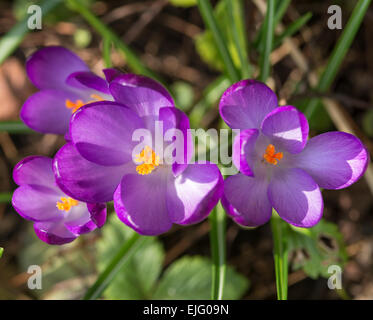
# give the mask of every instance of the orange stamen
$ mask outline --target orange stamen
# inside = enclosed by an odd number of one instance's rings
[[[78,205],[79,202],[76,200],[72,198],[68,197],[62,197],[60,198],[61,202],[57,201],[56,206],[59,210],[68,212],[72,207]]]
[[[270,144],[269,144],[266,149],[265,153],[263,154],[263,158],[269,163],[275,165],[277,165],[279,160],[280,160],[283,158],[283,154],[282,152],[278,152],[276,153],[274,145]]]
[[[143,163],[139,165],[136,168],[137,173],[141,175],[145,175],[150,174],[158,165],[159,167],[159,158],[156,154],[149,146],[145,146],[145,147],[141,152],[141,153],[136,156],[135,162],[139,163]]]
[[[72,113],[74,113],[80,108],[86,104],[98,101],[100,101],[104,100],[102,97],[97,94],[91,94],[90,97],[94,99],[87,102],[83,102],[83,101],[79,99],[74,102],[69,99],[66,99],[65,104],[66,108],[71,109],[72,109]]]

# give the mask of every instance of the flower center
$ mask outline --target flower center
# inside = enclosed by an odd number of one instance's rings
[[[74,113],[80,108],[86,104],[98,101],[100,101],[105,100],[99,95],[95,94],[91,94],[90,97],[94,100],[91,100],[87,102],[83,102],[83,101],[79,99],[74,102],[69,99],[67,99],[65,100],[65,104],[66,108],[71,109],[72,109],[72,113]]]
[[[57,201],[56,206],[59,210],[68,212],[72,207],[78,205],[79,202],[76,200],[72,198],[68,197],[61,197],[60,200],[62,201]]]
[[[275,147],[275,146],[271,144],[269,144],[266,149],[265,153],[263,154],[263,158],[269,163],[275,165],[277,165],[279,160],[281,160],[283,157],[283,152],[277,152],[276,154]]]
[[[141,175],[145,175],[150,174],[158,165],[159,167],[159,158],[156,154],[149,146],[145,146],[145,147],[141,152],[140,154],[136,155],[136,157],[135,162],[139,163],[143,163],[139,165],[136,168],[137,173]]]

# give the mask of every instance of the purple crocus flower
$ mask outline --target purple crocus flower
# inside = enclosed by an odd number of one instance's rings
[[[40,90],[28,98],[24,104],[21,110],[20,116],[25,124],[34,130],[43,133],[64,134],[68,132],[68,127],[71,116],[75,111],[85,104],[95,101],[106,100],[112,100],[108,87],[108,83],[105,80],[91,72],[87,66],[77,55],[65,48],[57,46],[50,46],[37,51],[27,60],[26,67],[27,74],[32,83]],[[105,69],[107,74],[114,72],[112,69]]]
[[[49,244],[64,244],[72,241],[81,234],[89,232],[103,225],[106,219],[106,205],[98,203],[85,203],[72,198],[62,192],[55,182],[52,166],[52,159],[44,156],[30,156],[18,163],[15,167],[13,173],[13,179],[19,186],[14,192],[12,200],[12,204],[16,211],[24,218],[28,220],[34,221],[34,228],[37,235],[41,240]]]
[[[252,227],[264,224],[270,219],[272,208],[276,210],[281,218],[290,224],[301,227],[312,227],[321,219],[323,211],[323,201],[320,188],[331,189],[339,189],[347,187],[358,180],[364,174],[368,161],[368,153],[360,140],[350,134],[342,132],[328,132],[314,137],[307,141],[309,130],[308,122],[304,115],[292,106],[278,106],[276,96],[272,90],[262,83],[252,80],[243,80],[233,85],[226,90],[220,101],[220,113],[225,122],[233,129],[240,129],[240,134],[235,137],[233,149],[233,162],[240,172],[225,179],[222,202],[227,212],[239,224]]]
[[[186,225],[196,223],[204,219],[218,202],[222,192],[222,177],[216,164],[188,164],[193,152],[192,139],[188,133],[189,121],[186,115],[174,106],[174,101],[165,88],[153,80],[142,76],[126,74],[114,78],[108,87],[116,102],[97,102],[83,107],[74,114],[70,123],[71,142],[58,151],[54,160],[54,169],[57,182],[66,193],[87,201],[104,202],[114,200],[115,211],[121,221],[142,235],[156,235],[166,232],[173,224]],[[155,121],[162,121],[164,133],[178,129],[183,133],[183,139],[180,146],[183,154],[172,163],[164,160],[163,153],[156,154]],[[144,146],[133,159],[132,152],[138,143],[132,140],[132,136],[136,129],[148,129],[152,134],[152,141]],[[163,133],[161,137],[165,148],[172,142],[163,142]]]

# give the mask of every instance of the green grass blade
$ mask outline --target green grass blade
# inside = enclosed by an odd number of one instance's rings
[[[288,26],[279,36],[275,38],[274,43],[274,47],[276,47],[280,45],[285,38],[290,37],[297,32],[311,19],[312,15],[313,14],[309,12],[303,15]]]
[[[208,86],[203,92],[203,97],[194,107],[191,111],[189,115],[190,122],[192,128],[196,129],[201,127],[201,123],[203,118],[206,114],[211,106],[215,105],[223,93],[231,83],[229,79],[223,75],[212,82]]]
[[[269,0],[267,3],[267,11],[263,30],[264,34],[263,38],[264,48],[260,61],[260,75],[259,80],[265,83],[270,73],[270,56],[272,49],[273,44],[274,28],[274,0]]]
[[[232,82],[236,82],[240,80],[240,76],[234,65],[233,61],[231,57],[227,46],[227,42],[224,38],[223,34],[215,18],[213,10],[210,1],[206,0],[197,0],[199,9],[200,12],[205,24],[211,31],[219,53],[221,57],[224,64],[225,72]]]
[[[20,21],[7,33],[1,38],[0,43],[0,66],[4,62],[7,57],[13,53],[13,52],[18,46],[22,41],[24,37],[30,30],[28,27],[27,23],[29,16],[28,14],[24,19]],[[46,0],[39,4],[43,15],[44,16],[58,5],[62,0]]]
[[[226,252],[225,243],[225,221],[226,215],[220,203],[217,206],[209,216],[210,226],[211,224],[210,236],[211,250],[213,263],[212,282],[212,289],[211,296],[212,300],[220,300],[223,298],[223,294],[225,278],[225,271],[226,267],[225,258],[225,250]]]
[[[226,6],[228,11],[228,15],[232,29],[233,38],[239,57],[241,64],[241,78],[249,78],[251,73],[251,69],[249,64],[248,57],[246,38],[245,24],[244,20],[242,4],[242,0],[226,0]]]
[[[36,133],[28,127],[21,121],[3,121],[5,122],[0,122],[0,132],[7,132],[13,134],[20,134],[24,133],[28,134],[31,133]]]
[[[98,18],[83,4],[81,0],[67,0],[71,8],[79,13],[102,37],[104,39],[113,43],[115,47],[119,49],[124,55],[128,64],[133,71],[156,79],[160,81],[162,80],[159,77],[147,68],[138,57],[138,55],[129,48],[117,35]]]
[[[330,87],[335,78],[337,73],[346,54],[361,24],[367,10],[372,0],[359,0],[352,13],[347,23],[332,52],[325,69],[321,76],[317,86],[315,89],[319,92],[326,92]],[[318,105],[318,98],[314,99],[311,99],[307,105],[305,111],[305,115],[309,118],[313,115]]]
[[[275,10],[274,23],[274,28],[276,28],[277,24],[281,21],[287,9],[291,2],[291,0],[282,0],[276,2]],[[258,32],[256,39],[254,41],[254,46],[258,48],[260,51],[264,48],[261,47],[263,34],[264,22]]]
[[[111,50],[112,44],[111,40],[109,40],[105,38],[103,41],[103,57],[106,69],[107,68],[112,68],[111,54]]]
[[[120,270],[121,268],[129,259],[140,247],[147,239],[146,237],[142,237],[138,234],[134,232],[132,236],[125,242],[118,252],[110,262],[106,268],[99,276],[95,283],[87,291],[83,299],[86,300],[94,300],[100,297],[101,295]]]
[[[12,198],[12,193],[10,192],[6,192],[8,193],[0,193],[0,203],[7,203],[11,202]]]
[[[271,220],[271,226],[273,238],[274,248],[274,252],[275,270],[276,280],[277,296],[278,300],[287,300],[288,284],[288,255],[287,240],[287,236],[286,232],[287,228],[286,222],[282,221],[282,220],[273,208],[273,214]]]

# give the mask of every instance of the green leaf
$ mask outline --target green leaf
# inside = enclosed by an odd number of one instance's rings
[[[0,249],[0,259],[2,257],[4,250],[1,246]]]
[[[153,299],[166,299],[189,300],[206,300],[210,298],[211,290],[211,262],[208,258],[198,257],[183,257],[172,264],[165,272],[153,296]],[[249,282],[248,279],[239,274],[232,268],[228,266],[227,271],[225,287],[223,299],[239,299],[247,290],[249,286]]]
[[[330,276],[328,273],[328,267],[331,265],[339,265],[342,269],[347,260],[347,255],[342,235],[335,224],[322,220],[315,226],[308,229],[299,228],[291,226],[288,232],[289,254],[292,264],[293,270],[303,269],[306,274],[312,278],[324,277],[326,278]]]
[[[139,57],[137,53],[136,53],[122,41],[122,39],[117,35],[106,25],[98,18],[93,14],[87,6],[84,1],[80,0],[67,0],[66,2],[72,10],[76,11],[98,32],[104,39],[109,40],[124,54],[126,61],[130,67],[133,71],[161,81],[161,79],[145,66]]]
[[[45,294],[50,290],[58,283],[79,276],[84,283],[83,277],[94,273],[94,267],[88,259],[86,254],[82,254],[80,247],[80,243],[78,239],[71,243],[61,246],[54,246],[46,244],[37,238],[31,225],[31,223],[24,238],[24,244],[18,256],[18,259],[21,272],[27,272],[30,265],[37,265],[42,267],[42,289],[33,291],[37,295],[41,295]]]
[[[28,16],[26,16],[23,20],[19,21],[12,29],[1,38],[0,43],[0,66],[4,62],[7,57],[12,54],[12,52],[16,49],[23,39],[26,33],[30,31],[27,24]],[[46,0],[38,4],[41,8],[43,16],[45,15],[57,6],[62,0]]]
[[[226,272],[226,253],[225,222],[226,214],[220,202],[212,212],[209,216],[209,222],[211,226],[210,234],[211,252],[212,257],[213,261],[212,270],[212,279],[211,298],[214,300],[219,300],[223,299],[224,293],[224,288]]]
[[[186,82],[181,81],[177,81],[172,84],[171,88],[170,88],[172,93],[175,100],[176,106],[178,106],[181,110],[186,111],[188,111],[192,106],[194,99],[194,91],[192,86]]]
[[[229,36],[232,35],[233,41],[236,48],[230,51],[237,51],[240,61],[241,78],[246,79],[250,77],[251,72],[251,68],[249,65],[249,61],[247,49],[247,43],[246,38],[247,38],[245,26],[245,22],[243,5],[242,0],[236,0],[234,1],[230,0],[226,0],[225,2],[228,14],[229,22]]]
[[[170,4],[174,6],[181,7],[191,7],[197,5],[197,0],[169,0]]]
[[[152,296],[152,291],[161,271],[164,255],[164,251],[162,246],[156,238],[150,238],[147,242],[142,245],[141,249],[136,252],[119,271],[115,278],[104,292],[105,297],[111,299],[148,299]],[[119,247],[130,238],[133,232],[130,228],[126,226],[118,219],[116,215],[111,215],[103,230],[103,237],[98,241],[97,248],[98,270],[103,271],[109,262],[114,256]]]
[[[274,28],[276,28],[277,24],[281,21],[287,10],[291,2],[291,0],[282,0],[280,1],[276,1],[275,6],[274,24]],[[258,51],[262,52],[263,48],[263,43],[262,39],[264,34],[264,29],[265,23],[262,23],[253,44],[253,46],[257,48],[259,50]]]
[[[318,107],[315,110],[311,117],[308,118],[309,128],[318,132],[324,132],[329,130],[333,128],[333,124],[325,108],[324,108],[322,100],[317,100]],[[309,99],[301,99],[303,100],[299,100],[292,102],[294,106],[295,105],[302,111],[304,112],[307,106],[308,100]]]
[[[285,38],[290,37],[297,32],[311,19],[312,15],[313,14],[309,12],[303,15],[288,26],[279,36],[275,37],[274,43],[274,47],[278,46],[282,43]]]
[[[260,68],[260,73],[259,80],[265,83],[270,73],[270,55],[272,51],[273,44],[274,30],[275,25],[274,22],[274,6],[275,8],[274,0],[267,0],[267,10],[265,19],[263,27],[263,33],[264,33],[262,41],[263,47],[263,52],[260,56],[260,62],[259,60]]]
[[[127,261],[126,265],[121,268],[117,275],[104,292],[104,296],[109,299],[209,299],[211,294],[212,277],[211,262],[209,259],[200,257],[184,257],[171,264],[166,270],[162,277],[160,277],[165,254],[164,250],[160,242],[153,236]],[[116,215],[112,215],[103,230],[103,237],[97,242],[97,249],[98,269],[103,270],[114,255],[118,247],[128,240],[133,231],[120,222]],[[228,267],[223,298],[228,299],[239,299],[247,289],[249,282],[246,278],[234,271],[232,268]]]
[[[51,11],[45,16],[43,16],[43,24],[54,24],[60,21],[69,21],[76,16],[68,9],[63,1],[59,1],[61,2]],[[42,1],[34,0],[15,0],[13,3],[13,12],[17,20],[21,20],[30,16],[27,12],[28,7],[33,4],[38,4]],[[95,0],[84,0],[88,3],[89,2],[91,3]]]
[[[343,31],[336,44],[331,54],[326,67],[317,84],[316,90],[320,92],[325,92],[329,89],[335,78],[344,58],[346,55],[364,18],[365,14],[369,7],[371,0],[359,0],[354,9],[349,19],[347,24],[343,29]],[[305,111],[305,114],[309,119],[317,109],[319,104],[318,103],[318,98],[310,99]]]
[[[214,10],[213,10],[210,2],[206,0],[198,0],[199,10],[205,23],[208,28],[206,32],[210,32],[210,36],[205,36],[205,41],[210,40],[209,46],[203,45],[201,38],[197,41],[200,42],[196,46],[198,53],[202,44],[204,49],[201,57],[208,56],[208,51],[215,47],[218,54],[218,59],[222,62],[223,69],[232,82],[236,82],[241,78],[237,70],[236,65],[240,63],[239,55],[236,49],[235,43],[231,34],[228,36],[227,32],[232,32],[230,26],[229,19],[226,14],[226,4],[225,0],[220,1]],[[209,63],[211,63],[210,59]],[[238,1],[240,0],[233,0]]]
[[[206,30],[194,38],[196,49],[202,60],[206,63],[213,69],[220,71],[224,71],[224,63],[220,55],[217,47],[215,43],[213,34],[210,30]],[[215,7],[214,12],[216,19],[219,23],[220,28],[224,36],[227,41],[227,47],[231,57],[234,65],[237,69],[241,69],[240,55],[239,54],[236,47],[233,32],[230,27],[230,21],[228,16],[226,13],[226,5],[225,0],[221,0]],[[246,42],[241,34],[240,40],[244,47]]]
[[[111,54],[112,44],[111,40],[105,39],[103,39],[103,57],[105,64],[105,68],[112,68]]]
[[[203,92],[202,99],[194,106],[189,115],[190,123],[192,128],[196,129],[201,127],[201,121],[208,110],[214,106],[219,100],[224,91],[228,88],[231,83],[229,79],[224,76],[220,76],[207,86]]]
[[[272,231],[274,248],[273,250],[275,266],[276,283],[277,295],[278,300],[287,300],[288,282],[288,254],[289,250],[288,237],[288,226],[286,222],[281,219],[275,209],[272,209],[271,227]]]

